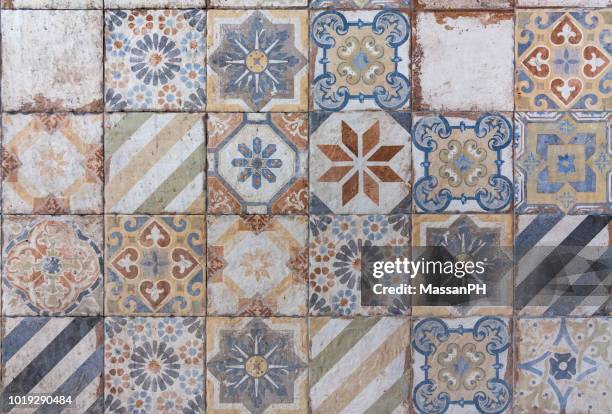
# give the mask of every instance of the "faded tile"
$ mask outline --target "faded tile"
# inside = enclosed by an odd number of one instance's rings
[[[106,239],[105,313],[116,315],[200,315],[204,314],[205,293],[204,264],[205,224],[203,216],[107,216],[105,225]]]
[[[110,9],[118,9],[122,8],[126,9],[145,8],[153,9],[154,8],[165,8],[169,9],[180,8],[206,8],[206,0],[105,0],[105,8]]]
[[[149,214],[172,213],[204,213],[204,164],[205,160],[204,121],[202,114],[183,114],[118,113],[108,115],[105,119],[105,154],[106,176],[105,196],[106,212],[115,213],[144,213]]]
[[[97,315],[102,313],[102,294],[103,257],[102,250],[103,228],[102,218],[97,216],[4,216],[3,221],[2,286],[2,315]]]
[[[485,113],[487,114],[465,114],[461,116],[421,115],[415,117],[413,132],[413,158],[414,174],[413,201],[416,210],[420,212],[498,212],[508,210],[513,199],[512,166],[512,127],[508,114]]]
[[[212,7],[227,8],[249,8],[268,7],[266,8],[275,7],[306,7],[308,3],[308,0],[209,0]]]
[[[207,187],[208,213],[251,213],[285,214],[306,213],[308,205],[308,122],[307,114],[291,113],[261,114],[255,113],[235,114],[208,114],[208,164]]]
[[[4,111],[48,112],[53,111],[66,111],[87,112],[100,111],[102,107],[102,40],[100,35],[102,28],[102,11],[69,10],[53,11],[31,10],[7,10],[2,13],[2,102]]]
[[[243,414],[295,414],[308,412],[308,349],[306,320],[293,318],[224,318],[212,317],[207,319],[206,338],[207,362],[207,402],[206,413],[217,414],[229,412]]]
[[[410,41],[411,30],[408,15],[398,10],[389,10],[380,11],[327,11],[313,14],[311,25],[311,47],[310,51],[311,71],[311,108],[332,111],[363,109],[408,110],[410,103]]]
[[[310,114],[310,134],[311,214],[371,214],[406,213],[410,212],[411,144],[410,130],[411,124],[410,114],[401,113],[370,112],[365,118],[361,112],[342,113],[316,112]]]
[[[416,17],[414,77],[414,108],[418,110],[438,110],[477,111],[487,110],[506,111],[513,110],[513,79],[514,67],[513,60],[514,32],[512,12],[483,12],[419,12]]]
[[[208,235],[207,246],[208,275],[207,284],[209,315],[248,316],[283,316],[304,315],[306,311],[307,289],[306,281],[308,265],[307,260],[307,218],[303,216],[266,216],[262,215],[240,216],[207,216]]]
[[[515,0],[517,7],[553,7],[557,6],[564,7],[603,7],[610,6],[610,0]]]
[[[105,96],[107,111],[118,111],[159,110],[164,111],[203,111],[205,106],[206,71],[205,67],[206,47],[205,42],[206,12],[198,9],[182,10],[120,10],[105,12],[105,37],[106,57],[104,66],[106,87]]]
[[[419,9],[512,9],[514,0],[415,0],[415,7]]]
[[[411,0],[311,0],[311,8],[334,8],[357,9],[361,9],[384,8],[388,7],[405,8],[409,8],[411,4]]]
[[[308,99],[308,67],[307,63],[308,37],[308,10],[211,10],[208,16],[208,87],[209,111],[230,111],[247,112],[274,111],[281,112],[306,111]]]
[[[103,0],[1,0],[1,7],[4,9],[77,9],[101,9],[103,4]]]

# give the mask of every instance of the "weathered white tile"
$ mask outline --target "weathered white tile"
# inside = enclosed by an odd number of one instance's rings
[[[1,7],[5,9],[62,9],[101,9],[103,5],[103,0],[1,0]]]

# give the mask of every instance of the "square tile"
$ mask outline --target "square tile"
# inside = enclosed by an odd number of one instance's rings
[[[612,96],[609,85],[612,74],[612,52],[609,41],[605,39],[612,29],[612,10],[526,10],[517,12],[516,31],[516,110],[604,110],[612,108]]]
[[[116,113],[105,116],[105,156],[106,174],[105,197],[105,211],[109,213],[139,213],[150,214],[171,213],[204,214],[204,170],[205,158],[204,119],[202,114],[186,114]]]
[[[411,147],[411,138],[410,134],[411,114],[398,112],[370,112],[365,118],[361,112],[332,113],[328,112],[315,112],[310,114],[310,166],[311,214],[371,214],[410,213]]]
[[[515,0],[517,7],[553,7],[557,6],[564,7],[605,7],[610,5],[609,0]]]
[[[509,9],[513,8],[513,4],[514,0],[415,0],[415,7],[419,9]]]
[[[512,12],[462,12],[420,12],[416,14],[414,54],[414,109],[421,110],[493,111],[512,111],[514,106],[513,89],[514,66],[513,62],[514,32]]]
[[[413,200],[416,211],[437,213],[444,212],[500,212],[508,210],[513,199],[513,191],[512,126],[509,114],[485,114],[442,115],[422,114],[415,117],[413,131],[413,159],[414,173]]]
[[[81,9],[101,9],[103,4],[103,0],[1,0],[1,7],[4,9]]]
[[[101,33],[102,27],[102,11],[72,10],[51,11],[35,10],[8,10],[2,12],[2,103],[4,111],[45,112],[59,111],[94,112],[102,110],[102,64],[103,58]]]
[[[416,320],[412,334],[412,355],[413,383],[412,404],[421,413],[454,413],[490,412],[501,413],[511,412],[512,388],[512,334],[508,319],[488,316],[480,318],[450,319],[429,318]]]
[[[412,5],[410,0],[311,0],[310,6],[313,8],[328,8],[361,9],[384,8],[388,7],[393,8],[408,8]]]
[[[207,150],[208,164],[207,187],[208,213],[237,213],[286,214],[307,213],[308,203],[308,119],[306,114],[292,113],[258,114],[259,113],[208,114],[208,135]]]
[[[208,237],[207,244],[208,275],[207,284],[209,315],[247,316],[283,316],[306,315],[308,257],[307,246],[307,218],[303,216],[267,216],[261,215],[239,216],[207,216]]]
[[[313,414],[320,414],[336,412],[359,413],[409,413],[408,404],[410,393],[410,354],[409,350],[410,336],[410,322],[409,318],[381,317],[347,319],[323,317],[309,318],[310,346],[310,404]]]
[[[516,190],[515,207],[519,213],[561,212],[569,214],[610,213],[612,208],[612,114],[608,112],[587,112],[559,113],[531,112],[515,114],[516,141],[515,158],[515,186]]]
[[[204,252],[205,236],[203,216],[107,216],[105,224],[106,241],[105,306],[105,314],[120,315],[180,315],[184,316],[203,315],[205,303],[205,261]]]
[[[3,216],[2,286],[2,315],[98,315],[102,313],[103,256],[102,251],[103,227],[102,217],[97,216]]]
[[[305,319],[287,318],[222,318],[212,317],[207,319],[206,343],[207,357],[207,413],[216,414],[231,412],[245,414],[251,413],[290,414],[304,413],[308,411],[308,353],[307,328]]]
[[[398,10],[389,10],[380,11],[326,11],[312,14],[310,59],[311,65],[311,108],[332,111],[362,109],[409,110],[411,89],[410,76],[410,41],[411,29],[408,15]]]
[[[220,8],[254,8],[265,7],[269,8],[272,7],[306,7],[308,4],[308,0],[209,0],[211,7]]]
[[[308,106],[308,10],[211,10],[208,15],[208,91],[208,111],[231,112],[305,112]]]
[[[206,0],[105,0],[105,8],[110,9],[129,9],[146,8],[150,9],[157,8],[177,9],[186,8],[200,8],[202,9],[206,7]]]
[[[612,319],[608,318],[547,318],[543,319],[522,319],[517,322],[517,351],[515,405],[517,412],[524,413],[530,412],[553,413],[608,412],[610,408],[610,377],[609,368],[612,361],[610,339],[612,335]]]
[[[147,110],[170,111],[203,111],[205,106],[206,72],[205,68],[206,48],[205,42],[206,20],[206,12],[202,10],[151,10],[140,9],[108,11],[105,15],[105,43],[106,57],[104,65],[106,111],[130,111]]]
[[[164,317],[160,318],[130,317],[110,317],[105,319],[104,368],[105,412],[122,413],[204,413],[204,318]]]

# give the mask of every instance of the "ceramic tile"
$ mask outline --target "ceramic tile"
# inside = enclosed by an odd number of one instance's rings
[[[209,111],[231,111],[246,112],[272,111],[283,112],[307,111],[308,89],[308,26],[307,22],[308,14],[307,10],[212,10],[208,16],[208,87]]]
[[[102,28],[102,11],[72,10],[51,11],[33,10],[8,10],[2,12],[2,104],[5,111],[45,112],[60,111],[92,112],[102,110],[102,40],[100,36]]]
[[[310,349],[310,405],[313,414],[319,414],[336,412],[359,413],[408,413],[410,366],[409,340],[410,336],[410,320],[406,318],[382,317],[347,319],[318,317],[309,319]]]
[[[334,8],[357,9],[365,9],[393,7],[400,8],[408,8],[412,5],[410,0],[311,0],[310,4],[312,8]]]
[[[200,8],[202,9],[206,7],[206,0],[105,0],[105,8],[110,9],[126,9],[147,8],[151,9],[156,8],[166,8],[170,9],[179,8],[177,9],[186,8]]]
[[[416,15],[414,47],[414,108],[418,110],[497,111],[513,111],[513,75],[514,71],[513,56],[514,32],[512,12],[465,12],[420,12]]]
[[[569,109],[576,110],[603,110],[612,108],[612,94],[609,86],[612,75],[612,51],[606,37],[612,29],[612,10],[593,11],[575,9],[566,11],[550,10],[533,10],[517,12],[516,61],[517,66],[516,91],[516,110],[545,110],[556,111]]]
[[[415,7],[421,9],[421,8],[426,9],[512,9],[514,0],[415,0]]]
[[[105,154],[106,176],[105,194],[106,212],[115,213],[145,213],[149,214],[172,213],[204,213],[204,166],[205,160],[204,123],[203,114],[184,114],[116,113],[105,116]]]
[[[506,413],[511,412],[512,400],[512,340],[511,326],[506,318],[490,317],[454,319],[429,318],[416,320],[412,333],[413,379],[412,404],[421,413],[471,413],[475,412]]]
[[[102,294],[103,257],[102,250],[103,228],[102,218],[95,216],[3,216],[2,286],[2,315],[97,315],[102,313]]]
[[[230,216],[207,216],[208,233],[207,248],[208,272],[208,315],[249,316],[283,316],[304,315],[306,311],[307,289],[307,218],[303,216],[266,216],[262,215]]]
[[[107,216],[105,225],[106,239],[105,313],[111,315],[200,315],[204,313],[205,294],[204,263],[205,224],[203,216]]]
[[[516,0],[517,7],[553,7],[557,6],[566,7],[603,7],[610,6],[609,0]]]
[[[1,7],[4,9],[80,9],[101,9],[103,4],[103,0],[1,0]]]
[[[171,111],[203,111],[205,106],[206,71],[205,67],[206,47],[205,43],[206,17],[205,11],[196,9],[184,10],[146,10],[140,9],[108,11],[105,15],[105,92],[106,110],[111,111],[129,111],[148,110]]]
[[[612,213],[612,117],[610,112],[558,113],[541,113],[515,113],[516,136],[515,165],[516,208],[519,213],[562,212],[571,214]]]
[[[207,144],[208,160],[207,191],[209,213],[251,213],[288,214],[306,213],[308,205],[308,120],[306,113],[259,114],[255,113],[235,114],[209,114],[208,119],[208,140]]]
[[[411,29],[408,15],[398,10],[388,10],[380,11],[326,11],[312,14],[310,59],[311,63],[311,108],[330,111],[362,109],[407,110],[410,104],[410,41]]]
[[[211,7],[226,8],[253,8],[264,7],[268,8],[273,7],[306,7],[308,3],[308,0],[210,0]]]
[[[509,114],[486,114],[443,115],[423,114],[415,117],[413,131],[413,159],[414,173],[413,200],[416,211],[424,212],[499,212],[508,210],[513,199],[512,166],[512,126]]]
[[[212,317],[207,320],[206,344],[207,354],[207,413],[216,414],[232,412],[242,414],[293,414],[304,413],[308,411],[307,381],[308,351],[306,320],[291,318],[222,318]]]

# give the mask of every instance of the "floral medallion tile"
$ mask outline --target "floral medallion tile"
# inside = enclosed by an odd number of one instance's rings
[[[603,110],[612,108],[612,94],[610,86],[612,75],[612,50],[607,37],[612,29],[612,10],[589,10],[575,9],[573,10],[527,10],[517,12],[516,61],[517,66],[516,91],[516,102],[517,110]]]
[[[387,9],[382,11],[324,11],[312,15],[310,60],[311,64],[311,109],[331,111],[362,109],[407,110],[410,104],[410,43],[411,29],[408,15],[398,10]]]
[[[517,323],[517,352],[515,398],[515,408],[517,413],[603,413],[610,411],[610,367],[612,363],[612,346],[610,340],[612,336],[612,318],[539,318],[537,319],[520,319]]]
[[[150,110],[173,111],[203,111],[205,106],[206,72],[205,68],[206,48],[205,42],[206,20],[205,11],[196,9],[180,10],[151,10],[138,9],[108,11],[105,16],[105,92],[106,110],[111,111],[127,111]]]
[[[410,380],[410,322],[409,318],[385,317],[355,318],[349,319],[323,317],[309,318],[310,350],[310,406],[313,414],[322,414],[335,412],[356,413],[388,413],[401,414],[409,412]]]
[[[105,116],[105,154],[106,176],[105,195],[106,213],[140,213],[149,214],[172,213],[185,213],[200,214],[204,213],[204,165],[205,161],[204,122],[202,114],[187,114],[116,113]]]
[[[1,0],[0,4],[3,9],[102,9],[103,0]]]
[[[208,234],[207,246],[208,276],[208,315],[249,316],[285,316],[302,315],[306,314],[307,288],[307,218],[303,216],[268,216],[260,215],[238,216],[207,216],[207,226]]]
[[[61,111],[88,112],[102,111],[102,64],[103,58],[101,33],[102,27],[102,11],[88,10],[7,10],[2,12],[2,103],[4,111],[45,112]]]
[[[200,8],[202,9],[206,7],[206,0],[105,0],[105,8],[110,9],[129,9],[146,8],[150,9],[157,8],[177,9],[192,8]]]
[[[307,51],[308,47],[308,12],[304,10],[212,10],[208,16],[208,95],[210,111],[235,112],[303,112],[307,111],[308,65]]]
[[[481,111],[511,111],[514,107],[513,87],[514,69],[513,51],[514,43],[513,12],[472,11],[472,12],[444,11],[446,12],[419,12],[416,16],[414,46],[414,109],[422,110]]]
[[[295,414],[308,412],[308,349],[306,320],[293,318],[224,318],[212,317],[207,320],[206,342],[207,358],[207,411],[211,414],[231,413],[248,414]]]
[[[324,8],[355,9],[391,8],[410,8],[411,4],[411,0],[311,0],[310,6],[313,8]]]
[[[207,149],[208,155],[207,196],[209,213],[253,213],[285,214],[306,213],[308,205],[308,120],[306,114],[292,113],[258,114],[259,113],[231,114],[208,114],[208,137]]]
[[[416,320],[412,334],[412,351],[413,385],[412,402],[418,413],[511,413],[512,397],[512,329],[508,319],[488,316],[480,318],[450,319],[429,318]]]
[[[415,7],[419,9],[511,9],[513,6],[514,0],[415,0]]]
[[[109,317],[105,319],[104,370],[105,412],[122,413],[166,413],[199,414],[204,413],[204,318],[165,317],[161,318],[129,317]]]
[[[212,7],[217,8],[255,8],[264,7],[268,8],[273,7],[273,8],[288,7],[306,7],[308,4],[308,0],[209,0]]]
[[[516,138],[515,165],[516,209],[521,213],[558,212],[573,214],[604,213],[612,213],[612,115],[608,112],[538,113],[515,113]]]
[[[203,216],[107,216],[105,225],[106,241],[105,313],[116,315],[200,315],[204,313],[205,294],[204,265],[205,224]]]
[[[103,224],[101,217],[91,216],[3,216],[2,286],[2,315],[97,315],[102,313],[102,302],[103,256],[102,252]]]
[[[458,116],[430,115],[420,115],[415,118],[413,130],[413,163],[415,176],[413,190],[413,200],[416,211],[423,212],[499,212],[508,210],[513,199],[512,125],[508,114],[485,113]]]

